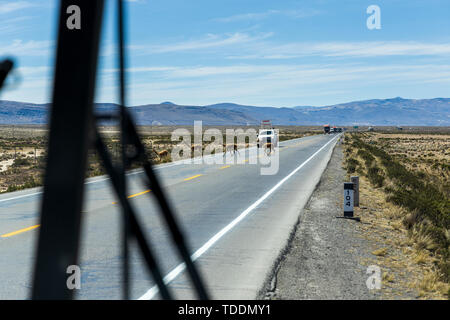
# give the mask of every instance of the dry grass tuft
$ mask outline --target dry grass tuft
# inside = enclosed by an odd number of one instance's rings
[[[390,283],[393,283],[395,278],[393,274],[388,272],[384,272],[382,276],[382,280],[385,284],[386,282]]]
[[[386,256],[388,252],[388,250],[385,246],[385,248],[382,248],[372,251],[372,254],[378,256]]]
[[[418,264],[424,264],[428,261],[429,257],[430,256],[423,251],[418,251],[414,256],[414,262]]]

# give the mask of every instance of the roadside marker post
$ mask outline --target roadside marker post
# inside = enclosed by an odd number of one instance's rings
[[[344,217],[353,217],[354,205],[354,184],[351,182],[345,182],[344,185]]]
[[[354,198],[354,205],[355,207],[359,207],[359,177],[357,176],[352,176],[351,179],[352,184],[353,182]]]
[[[360,217],[354,217],[354,184],[351,182],[344,182],[344,215],[342,216],[338,216],[335,218],[340,218],[349,219],[353,220],[360,221]]]

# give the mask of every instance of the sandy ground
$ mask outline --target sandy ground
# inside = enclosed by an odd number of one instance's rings
[[[34,148],[24,148],[19,151],[17,151],[17,157],[34,158],[35,156],[34,154]],[[14,162],[14,159],[10,159],[6,160],[0,161],[0,172],[6,171]],[[0,152],[0,157],[4,155],[8,154],[11,156],[15,155],[13,150],[11,150],[4,152]],[[45,151],[44,149],[37,149],[36,152],[36,156],[38,157],[42,156]],[[28,152],[33,152],[32,155]]]
[[[366,284],[368,278],[367,267],[363,262],[372,256],[370,243],[362,237],[358,224],[365,222],[335,218],[343,215],[342,207],[343,197],[343,183],[345,176],[345,172],[342,168],[343,153],[342,146],[338,144],[316,190],[313,194],[308,204],[300,214],[299,223],[285,254],[282,258],[272,281],[272,287],[265,295],[265,299],[381,299],[381,290],[369,290]]]
[[[12,165],[14,161],[14,159],[12,159],[8,160],[0,161],[0,172],[6,171],[8,168],[8,167]]]

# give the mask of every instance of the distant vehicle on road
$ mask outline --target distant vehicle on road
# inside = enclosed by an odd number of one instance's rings
[[[261,122],[261,128],[259,131],[257,138],[257,147],[259,148],[266,144],[266,143],[270,143],[272,147],[277,147],[279,139],[278,140],[278,135],[276,131],[273,127],[270,121],[271,120],[264,120],[262,121]]]
[[[278,146],[278,137],[277,133],[274,128],[269,130],[265,129],[260,129],[258,134],[257,141],[257,147],[263,146],[263,145],[267,143],[271,143],[273,148]]]
[[[330,134],[339,133],[343,132],[343,128],[334,126],[332,127],[331,128],[329,124],[323,126],[324,132],[326,134]]]

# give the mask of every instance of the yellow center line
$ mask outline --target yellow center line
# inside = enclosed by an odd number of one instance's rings
[[[187,178],[185,178],[184,181],[188,181],[196,178],[202,176],[202,174],[200,174]]]
[[[129,196],[126,198],[131,198],[139,196],[143,194],[145,194],[151,192],[151,190],[149,189]]]
[[[224,166],[220,168],[220,170],[225,169],[231,167],[230,165],[226,165],[228,166]]]
[[[3,238],[9,237],[25,232],[32,230],[36,228],[40,227],[40,225],[36,225],[32,226],[25,228],[9,233],[0,236]]]
[[[127,197],[127,198],[131,198],[135,197],[151,192],[151,190],[149,189],[135,194],[133,194]],[[119,202],[114,202],[111,204],[116,204]]]

